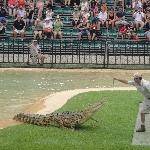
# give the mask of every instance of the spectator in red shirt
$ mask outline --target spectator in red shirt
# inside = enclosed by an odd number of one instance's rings
[[[15,16],[16,12],[17,0],[8,0],[8,6],[9,16]]]
[[[24,0],[18,0],[18,7],[23,7],[24,9],[26,2],[25,0]]]
[[[128,30],[126,25],[122,25],[119,27],[119,31],[118,35],[121,36],[122,40],[126,37],[127,33]]]

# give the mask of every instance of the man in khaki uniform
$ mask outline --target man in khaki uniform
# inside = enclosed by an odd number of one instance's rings
[[[32,40],[32,41],[28,46],[30,50],[30,57],[32,61],[32,64],[37,64],[38,62],[39,59],[39,63],[42,65],[43,64],[46,57],[45,55],[41,54],[41,50],[37,42],[37,40]]]
[[[140,113],[141,115],[141,124],[140,128],[135,131],[138,132],[144,132],[146,131],[145,126],[145,114],[149,113],[150,111],[150,82],[143,79],[141,74],[139,73],[135,73],[133,76],[134,80],[132,81],[128,81],[120,79],[114,78],[114,80],[120,81],[120,82],[131,85],[135,86],[140,93],[144,96],[144,99],[142,109]]]

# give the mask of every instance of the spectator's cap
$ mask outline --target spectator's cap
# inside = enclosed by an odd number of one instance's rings
[[[60,16],[58,15],[57,14],[56,19],[60,19]]]
[[[141,74],[138,72],[137,72],[132,76],[135,78],[142,78],[142,74]]]

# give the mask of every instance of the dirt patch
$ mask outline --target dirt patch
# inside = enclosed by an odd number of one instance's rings
[[[30,113],[35,113],[39,111],[40,110],[44,109],[45,105],[44,106],[45,100],[45,98],[38,100],[36,100],[34,104],[28,105],[28,106],[24,108],[23,112]]]
[[[125,74],[129,74],[127,75],[131,74],[131,75],[136,72],[141,72],[139,73],[145,74],[150,73],[150,70],[130,70],[114,69],[55,69],[39,68],[0,68],[0,72],[8,71],[12,70],[10,71],[16,71],[20,72],[18,71],[22,72],[27,71],[32,72],[30,71],[37,72],[44,72],[42,71],[47,72],[78,72],[76,73],[81,72],[86,72],[90,73],[89,72],[93,73],[94,72],[98,72],[103,74],[107,73],[111,73],[113,75],[119,75],[117,76],[121,75],[120,76]]]
[[[17,121],[10,119],[6,119],[8,120],[0,120],[0,129],[1,129],[11,126],[22,124],[21,122],[17,122]]]

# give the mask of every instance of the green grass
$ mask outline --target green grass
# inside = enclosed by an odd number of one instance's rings
[[[80,94],[74,97],[62,108],[58,111],[68,110],[75,111],[80,110],[86,106],[90,103],[93,103],[99,101],[105,100],[107,102],[103,108],[95,114],[94,118],[99,121],[98,123],[91,120],[87,122],[78,129],[74,131],[70,129],[62,129],[54,127],[41,127],[33,125],[29,125],[25,124],[7,128],[0,131],[0,150],[54,150],[52,149],[59,150],[100,150],[98,149],[107,150],[142,150],[142,149],[146,150],[150,149],[150,147],[134,146],[131,145],[132,137],[136,119],[136,116],[138,111],[139,101],[142,97],[135,91],[105,91],[101,92],[89,92]]]

